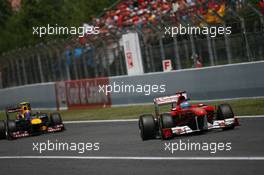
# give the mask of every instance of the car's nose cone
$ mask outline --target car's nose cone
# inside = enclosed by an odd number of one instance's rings
[[[196,108],[192,109],[192,110],[196,116],[203,116],[207,114],[206,110],[205,110],[201,108]]]
[[[32,126],[33,125],[41,124],[42,122],[42,120],[37,118],[36,119],[32,119],[31,122]]]

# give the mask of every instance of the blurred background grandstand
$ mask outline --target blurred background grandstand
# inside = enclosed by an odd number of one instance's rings
[[[137,32],[139,36],[144,68],[145,73],[162,71],[162,60],[167,59],[171,59],[174,70],[184,69],[194,67],[198,58],[203,66],[209,66],[264,60],[264,0],[135,0],[117,1],[105,3],[91,3],[90,8],[96,8],[96,11],[89,11],[88,18],[70,18],[80,25],[86,24],[100,27],[100,35],[88,35],[80,38],[77,36],[65,37],[38,38],[31,42],[20,45],[6,47],[6,43],[11,39],[4,36],[6,26],[3,21],[15,15],[27,12],[24,8],[42,8],[41,4],[50,1],[37,0],[33,1],[29,0],[11,1],[7,4],[3,3],[0,6],[1,10],[0,17],[0,49],[1,53],[0,58],[0,71],[2,79],[1,86],[2,88],[36,83],[99,77],[127,75],[125,61],[121,39],[123,34],[130,32]],[[180,24],[184,26],[232,26],[232,35],[219,35],[213,38],[205,35],[179,35],[172,37],[164,34],[165,27],[174,26],[179,26]],[[70,1],[58,0],[60,1],[53,1],[58,14],[47,17],[46,22],[40,23],[35,23],[37,18],[42,13],[37,14],[31,19],[25,19],[25,24],[32,28],[31,25],[48,24],[50,18],[55,18],[59,21],[61,16],[66,15],[78,7],[78,1],[71,3],[72,9],[64,10],[66,14],[60,13],[61,3],[70,3]],[[23,33],[22,29],[16,28],[16,34]],[[36,10],[29,9],[30,12],[36,12]],[[80,8],[79,10],[86,10],[86,8]],[[8,11],[9,5],[12,9]]]

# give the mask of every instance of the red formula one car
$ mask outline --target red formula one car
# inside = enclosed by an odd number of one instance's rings
[[[234,114],[230,105],[228,104],[221,104],[216,107],[203,104],[190,104],[186,92],[179,92],[172,96],[161,97],[154,99],[155,111],[155,117],[151,114],[144,114],[139,117],[139,126],[141,138],[145,140],[157,138],[168,139],[172,138],[175,135],[179,135],[191,133],[196,132],[207,131],[213,129],[233,129],[234,127],[239,125],[238,119],[234,117]],[[160,113],[160,105],[167,105],[171,103],[171,108],[170,112],[166,113]]]

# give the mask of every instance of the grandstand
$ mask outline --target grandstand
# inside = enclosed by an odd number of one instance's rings
[[[139,36],[144,69],[145,73],[162,71],[162,60],[167,59],[171,59],[175,70],[195,67],[196,59],[195,55],[199,55],[199,60],[203,66],[210,66],[234,63],[263,60],[264,50],[264,0],[153,0],[122,0],[117,2],[111,7],[104,11],[102,15],[93,18],[90,22],[84,21],[84,23],[100,27],[100,35],[87,35],[81,38],[73,37],[63,40],[58,40],[47,43],[41,43],[34,47],[26,48],[21,48],[1,55],[2,87],[7,87],[44,82],[111,76],[127,75],[125,61],[121,39],[123,34],[130,32],[137,32]],[[180,26],[178,25],[189,26],[232,26],[232,35],[218,35],[214,38],[202,35],[179,35],[172,37],[164,34],[164,28],[170,26]]]

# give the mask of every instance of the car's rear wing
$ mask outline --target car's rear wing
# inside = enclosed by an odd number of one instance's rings
[[[6,113],[14,113],[22,111],[21,110],[21,108],[17,107],[10,107],[6,108]]]
[[[168,104],[172,104],[172,107],[174,103],[177,103],[180,96],[184,96],[186,100],[187,98],[188,100],[187,95],[188,94],[184,91],[179,91],[181,92],[177,92],[175,95],[160,97],[154,99],[155,111],[156,116],[159,116],[159,106]]]
[[[7,107],[5,111],[6,113],[6,117],[8,121],[10,117],[9,114],[12,113],[16,113],[21,111],[21,108],[17,107]]]
[[[159,97],[154,99],[154,104],[157,105],[163,105],[167,104],[176,103],[178,102],[178,98],[181,96],[184,96],[186,100],[187,98],[187,93],[185,92],[180,92],[176,93],[176,95],[169,96]]]

